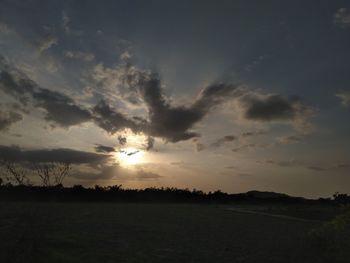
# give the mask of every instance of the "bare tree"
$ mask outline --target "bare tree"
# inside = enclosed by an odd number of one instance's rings
[[[43,163],[35,164],[34,166],[34,170],[41,180],[43,186],[49,187],[55,185],[61,185],[63,181],[68,174],[71,169],[71,167],[70,163],[50,162],[52,163]]]
[[[54,180],[55,185],[60,185],[64,182],[63,181],[68,174],[71,169],[71,164],[69,163],[55,163],[55,164],[54,168],[52,172],[53,172]]]
[[[10,182],[13,181],[17,184],[20,185],[26,185],[30,184],[30,180],[27,176],[28,172],[28,170],[22,163],[9,161],[5,160],[0,160],[0,165],[2,169],[5,174],[5,179]]]

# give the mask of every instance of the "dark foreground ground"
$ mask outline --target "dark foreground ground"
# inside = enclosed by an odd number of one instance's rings
[[[299,220],[295,218],[313,219],[320,217],[320,211],[305,212],[301,209],[270,208],[225,206],[221,205],[161,204],[64,203],[0,202],[0,262],[8,263],[15,262],[46,262],[152,262],[333,262],[332,255],[326,254],[310,240],[308,234],[310,230],[321,225],[319,221]],[[248,213],[235,211],[236,208],[256,211],[259,213]],[[273,214],[285,214],[292,218],[265,215],[269,212]],[[332,213],[322,213],[323,220]]]

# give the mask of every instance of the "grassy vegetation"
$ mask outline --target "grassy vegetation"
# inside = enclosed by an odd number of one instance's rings
[[[345,205],[342,209],[341,213],[332,219],[323,223],[322,225],[310,231],[310,237],[316,246],[323,250],[325,255],[334,261],[339,262],[343,262],[345,263],[350,262],[350,207]]]
[[[308,241],[308,233],[321,225],[316,223],[288,220],[253,214],[246,214],[229,211],[226,206],[211,205],[165,204],[61,203],[40,203],[0,202],[0,262],[43,262],[47,263],[54,262],[184,262],[327,262],[317,247],[312,247],[313,243]]]

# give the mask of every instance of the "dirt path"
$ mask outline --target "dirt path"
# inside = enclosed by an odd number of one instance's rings
[[[226,210],[232,211],[234,212],[252,214],[266,216],[283,219],[292,220],[302,222],[308,222],[319,223],[323,221],[317,220],[307,219],[295,217],[283,215],[278,214],[274,214],[262,212],[250,210],[248,210],[240,208],[234,208],[230,207],[232,208],[226,208]]]

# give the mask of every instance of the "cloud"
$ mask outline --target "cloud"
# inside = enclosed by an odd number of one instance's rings
[[[262,130],[259,130],[255,131],[251,131],[243,132],[241,135],[241,137],[249,137],[253,136],[266,134],[267,132]]]
[[[68,33],[66,34],[70,33],[70,28],[69,23],[70,25],[70,19],[65,11],[63,11],[62,14],[62,27],[65,33]]]
[[[254,93],[248,93],[240,97],[239,101],[244,111],[243,115],[245,119],[252,120],[263,121],[286,120],[292,120],[296,118],[299,114],[303,112],[304,108],[300,103],[299,99],[295,98],[289,99],[283,97],[279,95],[263,95],[258,93],[252,92]]]
[[[337,93],[336,96],[337,97],[341,100],[341,104],[346,107],[350,105],[350,92],[343,92],[341,93]]]
[[[337,164],[329,165],[306,165],[305,167],[308,169],[320,172],[335,170],[347,169],[350,168],[350,164],[348,163],[335,163]]]
[[[211,144],[211,147],[218,148],[216,147],[220,147],[226,143],[233,142],[231,141],[237,140],[237,137],[233,135],[229,135],[225,136],[217,140]]]
[[[29,102],[35,107],[44,110],[45,118],[46,120],[54,123],[53,126],[57,125],[63,127],[68,127],[86,122],[92,119],[91,113],[87,110],[76,104],[74,100],[62,93],[56,91],[52,91],[41,87],[22,72],[15,68],[11,67],[3,57],[0,57],[0,90],[18,100],[23,106],[27,106]]]
[[[204,88],[197,99],[191,105],[173,106],[164,95],[158,75],[147,71],[140,71],[132,70],[127,78],[127,81],[132,90],[137,90],[148,110],[149,122],[146,133],[152,136],[159,137],[171,142],[176,142],[189,139],[195,137],[199,137],[198,133],[193,131],[193,126],[204,118],[209,112],[235,93],[238,86],[231,84],[217,84]]]
[[[278,121],[292,122],[294,126],[306,130],[306,119],[314,114],[313,109],[302,104],[299,98],[288,98],[278,95],[268,95],[253,91],[239,84],[225,83],[217,83],[203,88],[193,103],[182,105],[178,103],[173,103],[169,98],[164,95],[163,86],[159,77],[156,73],[146,70],[142,70],[128,63],[123,63],[114,67],[106,67],[100,64],[95,67],[92,73],[92,80],[96,85],[97,89],[101,89],[100,94],[107,94],[106,96],[115,98],[119,102],[124,103],[127,101],[135,105],[143,105],[146,107],[148,116],[140,129],[144,134],[155,137],[162,138],[166,141],[172,142],[176,142],[200,136],[200,133],[194,130],[196,124],[203,120],[208,114],[224,103],[230,101],[236,101],[237,108],[233,109],[243,112],[243,119],[250,121],[259,121],[263,122]],[[117,111],[115,115],[121,115]],[[121,130],[117,126],[115,130]],[[111,125],[109,130],[113,130]]]
[[[328,169],[324,167],[318,166],[307,166],[308,169],[322,172],[323,171],[327,171]]]
[[[46,111],[45,118],[46,120],[51,121],[62,127],[67,127],[83,123],[88,121],[92,119],[90,112],[75,103],[72,99],[65,95],[61,93],[40,88],[38,91],[31,94],[35,102],[35,106],[43,109]]]
[[[252,174],[248,173],[237,173],[238,176],[243,177],[247,177],[254,176]]]
[[[115,152],[115,148],[113,147],[103,145],[99,144],[98,143],[95,147],[95,151],[101,153],[108,153]]]
[[[276,139],[277,144],[285,145],[290,144],[300,143],[302,141],[302,137],[295,135],[291,135],[287,136],[279,137]]]
[[[158,75],[153,72],[145,70],[141,70],[129,64],[124,64],[111,68],[105,67],[99,63],[95,68],[92,74],[93,80],[103,91],[107,91],[107,94],[114,93],[114,97],[123,101],[127,101],[133,104],[139,104],[143,103],[147,109],[148,117],[147,123],[142,128],[142,132],[150,136],[159,137],[171,142],[175,142],[201,136],[192,130],[195,124],[202,120],[210,111],[232,96],[236,91],[239,85],[227,84],[218,84],[212,85],[203,89],[194,103],[187,105],[174,106],[168,98],[164,94],[162,85]]]
[[[197,152],[198,152],[202,151],[206,149],[206,146],[204,144],[200,143],[196,143],[195,146]]]
[[[287,160],[274,160],[270,159],[262,162],[263,163],[271,165],[276,165],[282,167],[292,167],[303,166],[306,164],[302,161],[296,160],[295,159]]]
[[[127,138],[119,135],[117,139],[118,139],[119,145],[124,146],[127,142]]]
[[[350,168],[350,164],[348,163],[339,163],[335,165],[334,168],[338,169],[349,168]]]
[[[238,152],[245,149],[252,149],[258,146],[256,143],[248,143],[250,144],[245,144],[238,147],[232,149],[233,152]]]
[[[350,26],[350,13],[348,9],[346,8],[339,8],[335,14],[334,15],[333,20],[334,24],[336,24],[341,26],[346,27]]]
[[[71,177],[81,180],[86,180],[91,182],[91,180],[107,180],[111,179],[116,175],[121,172],[121,167],[117,164],[100,164],[92,166],[88,164],[81,164],[79,165],[74,167],[74,168],[70,174],[70,178]]]
[[[131,129],[135,133],[141,132],[144,122],[136,119],[132,119],[128,118],[121,113],[113,109],[108,105],[106,101],[102,100],[93,108],[94,117],[93,117],[95,122],[98,126],[106,131],[111,134],[114,134],[119,131],[127,128]]]
[[[137,89],[128,85],[129,80],[135,76],[135,72],[139,71],[133,67],[126,64],[119,65],[110,68],[105,66],[101,64],[97,64],[94,68],[89,76],[87,80],[89,88],[93,90],[93,92],[100,94],[103,98],[112,98],[115,100],[124,104],[129,103],[133,105],[139,105],[141,102],[141,98],[137,93]]]
[[[124,181],[137,181],[152,180],[156,180],[162,177],[158,174],[153,172],[147,171],[141,168],[134,171],[126,169],[117,164],[107,165],[104,164],[92,170],[91,167],[86,167],[82,166],[77,172],[72,175],[73,176],[80,179],[90,180],[95,179],[93,180],[104,179],[112,179]]]
[[[38,48],[40,52],[42,52],[50,48],[58,43],[58,38],[52,34],[50,33],[46,33],[44,36],[40,37],[37,41]]]
[[[12,32],[12,29],[5,23],[0,21],[0,33],[2,33],[6,34]]]
[[[23,118],[21,114],[11,111],[2,111],[0,108],[0,132],[3,131],[7,131],[11,125],[22,120]]]
[[[153,137],[149,136],[148,136],[146,140],[146,142],[144,146],[146,151],[151,151],[149,150],[153,149],[155,141],[155,139]]]
[[[136,172],[135,178],[141,180],[158,179],[162,177],[158,174],[151,172],[146,171],[142,169],[141,169]]]
[[[0,159],[5,160],[19,162],[68,162],[74,164],[93,164],[102,163],[106,161],[110,158],[110,155],[103,154],[99,154],[88,152],[62,148],[56,149],[44,149],[28,150],[24,150],[16,146],[6,146],[0,145]]]
[[[133,55],[132,54],[129,50],[125,50],[125,51],[121,53],[120,58],[122,61],[128,62],[132,59]]]
[[[309,119],[314,116],[317,112],[315,108],[306,105],[297,97],[293,97],[287,98],[280,95],[270,94],[264,94],[254,91],[248,91],[236,99],[238,102],[238,107],[244,120],[264,122],[283,122],[292,125],[299,133],[308,134],[314,129]]]
[[[117,109],[111,107],[107,100],[103,99],[91,109],[87,109],[77,104],[74,100],[63,93],[42,88],[20,71],[10,66],[4,58],[0,62],[1,69],[0,82],[0,88],[9,95],[17,99],[25,106],[30,102],[33,106],[44,110],[46,120],[52,123],[52,126],[68,127],[90,121],[111,134],[127,129],[135,133],[142,133],[147,136],[161,138],[168,142],[176,142],[201,136],[194,128],[206,116],[222,104],[231,100],[238,100],[239,109],[246,120],[263,121],[263,122],[279,120],[292,121],[295,126],[304,126],[306,118],[312,114],[312,109],[305,106],[296,98],[288,99],[278,95],[265,95],[251,91],[241,85],[226,83],[213,84],[202,89],[193,103],[186,105],[174,105],[170,99],[165,96],[160,80],[157,74],[128,65],[120,66],[111,69],[100,66],[100,75],[113,72],[115,78],[120,79],[114,83],[124,84],[123,98],[131,98],[136,103],[142,103],[146,109],[147,117],[133,116],[128,116]],[[229,138],[223,138],[226,142]],[[221,144],[225,141],[221,141],[217,144]]]
[[[338,163],[331,165],[323,164],[319,165],[314,163],[309,163],[299,160],[294,159],[288,160],[274,160],[271,159],[263,161],[258,161],[258,163],[272,165],[274,165],[282,167],[302,167],[311,170],[319,172],[329,171],[333,170],[346,169],[350,168],[350,164],[346,163]]]
[[[95,58],[94,54],[86,52],[76,51],[65,51],[64,53],[65,57],[72,59],[76,59],[83,60],[87,62],[90,62],[94,60]]]

